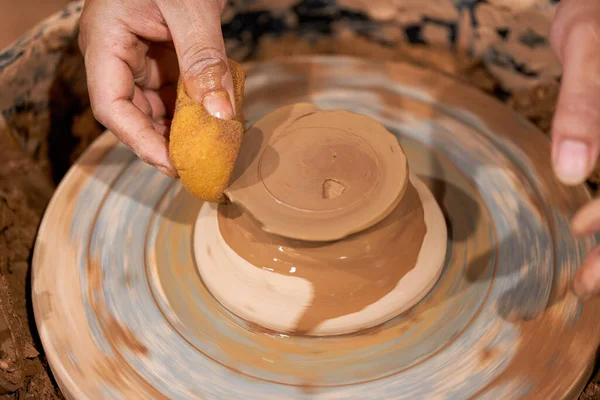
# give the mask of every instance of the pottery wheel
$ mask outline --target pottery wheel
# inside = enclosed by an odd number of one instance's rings
[[[590,198],[584,187],[561,189],[550,168],[550,141],[532,125],[492,99],[449,78],[413,66],[333,57],[310,57],[247,66],[246,115],[251,123],[284,104],[312,102],[322,109],[344,109],[373,117],[398,136],[413,172],[430,188],[446,217],[448,229],[446,261],[438,283],[409,311],[372,329],[352,335],[321,338],[282,335],[251,326],[224,308],[209,292],[200,277],[193,252],[194,227],[202,204],[187,194],[178,182],[170,180],[140,161],[108,132],[99,138],[79,160],[59,186],[40,227],[33,263],[33,303],[39,332],[54,376],[67,397],[76,399],[203,398],[279,399],[286,398],[394,398],[398,399],[443,398],[575,398],[589,377],[600,338],[599,301],[593,298],[582,305],[569,291],[570,280],[586,253],[598,243],[595,239],[573,239],[568,230],[569,217]]]

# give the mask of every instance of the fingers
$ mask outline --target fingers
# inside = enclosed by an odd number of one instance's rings
[[[154,121],[160,121],[164,119],[171,119],[173,115],[173,111],[176,98],[176,85],[170,85],[157,90],[144,90],[136,86],[132,102],[137,108]]]
[[[96,118],[137,154],[139,158],[156,167],[168,176],[176,177],[177,175],[169,159],[165,125],[153,121],[153,117],[162,118],[167,112],[150,93],[135,86],[135,81],[156,89],[168,81],[177,79],[178,70],[174,65],[168,68],[168,54],[170,50],[172,60],[176,60],[171,48],[159,46],[153,51],[148,42],[140,39],[136,33],[150,40],[166,40],[171,39],[166,26],[161,26],[159,18],[151,18],[158,10],[151,7],[141,6],[139,2],[130,2],[119,4],[110,4],[102,0],[90,0],[85,3],[80,23],[79,43],[85,59],[88,87],[92,109]],[[135,16],[134,20],[126,17],[131,14]]]
[[[594,199],[581,208],[572,219],[571,224],[571,229],[574,234],[578,236],[585,236],[600,232],[600,199]]]
[[[583,299],[600,294],[600,246],[592,250],[587,256],[584,262],[578,271],[574,279],[573,288],[577,296]]]
[[[94,111],[99,121],[113,132],[123,143],[131,148],[140,159],[156,167],[164,173],[172,177],[178,176],[169,159],[167,142],[163,135],[156,131],[152,119],[132,103],[133,82],[131,80],[131,73],[126,63],[116,57],[104,62],[102,71],[96,71],[92,68],[90,74],[96,78],[90,79],[90,94]],[[127,78],[132,82],[128,85],[124,85],[119,89],[107,83],[111,79],[118,81],[125,82]],[[97,58],[93,55],[89,58],[92,62]]]
[[[216,117],[224,119],[233,119],[235,109],[232,79],[228,64],[221,30],[220,15],[225,2],[213,0],[183,0],[176,2],[169,0],[162,0],[157,2],[171,33],[178,57],[180,71],[183,77],[187,93],[190,97],[204,106],[209,113]]]
[[[137,70],[133,70],[134,80],[137,85],[145,89],[151,89],[155,90],[159,89],[165,85],[177,83],[179,75],[178,65],[175,48],[162,44],[151,44],[141,66]]]
[[[144,59],[146,48],[134,35],[127,31],[125,27],[120,28],[116,26],[109,30],[103,35],[87,39],[84,52],[90,98],[93,111],[97,119],[137,154],[140,159],[156,167],[164,173],[173,177],[177,175],[170,161],[168,154],[167,141],[164,136],[155,130],[153,120],[147,115],[152,113],[151,103],[144,103],[138,93],[137,100],[140,109],[131,101],[137,96],[132,72],[135,68],[137,60]]]
[[[600,4],[597,0],[563,0],[558,7],[551,33],[551,42],[554,50],[563,67],[561,90],[552,128],[553,145],[552,158],[554,169],[559,179],[566,184],[578,184],[583,182],[593,170],[600,150]],[[584,298],[600,293],[600,246],[589,253],[577,273],[572,288],[579,297]],[[595,199],[580,209],[571,222],[571,228],[574,234],[580,236],[589,235],[600,231],[600,200]]]
[[[132,101],[135,106],[147,116],[154,120],[153,114],[159,112],[159,110],[153,112],[152,106],[145,92],[140,88],[136,86],[134,90],[134,95]]]
[[[596,0],[564,0],[559,7],[552,30],[551,39],[554,50],[563,64],[563,74],[560,94],[553,123],[552,132],[553,145],[552,152],[552,160],[556,175],[564,184],[573,185],[582,183],[594,169],[600,150],[600,3]]]
[[[575,276],[573,287],[576,294],[583,299],[600,293],[600,245],[589,253]],[[600,199],[595,199],[587,204],[579,210],[572,220],[571,225],[572,232],[578,236],[584,236],[593,234],[600,231]]]

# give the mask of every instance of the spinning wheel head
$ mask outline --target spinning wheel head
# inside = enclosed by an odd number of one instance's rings
[[[397,136],[410,166],[409,182],[423,182],[447,221],[447,248],[442,272],[436,284],[409,311],[363,333],[317,339],[258,330],[235,314],[210,293],[210,280],[203,257],[234,257],[201,223],[219,225],[218,213],[189,196],[179,185],[142,163],[108,133],[95,142],[60,185],[41,225],[34,258],[33,297],[36,321],[52,369],[64,393],[74,398],[187,398],[194,397],[267,398],[467,398],[478,395],[489,398],[526,397],[541,399],[575,397],[589,374],[600,336],[596,317],[600,304],[595,298],[582,305],[565,293],[581,258],[596,244],[596,239],[575,239],[569,234],[568,217],[590,197],[584,187],[562,190],[551,172],[548,139],[502,105],[446,77],[410,66],[335,58],[303,58],[248,66],[246,115],[252,123],[282,106],[280,92],[288,103],[311,102],[321,109],[344,109],[372,117]],[[305,282],[287,295],[304,295],[315,287]],[[334,329],[334,318],[318,323],[314,329]],[[285,324],[300,315],[296,309],[280,316]],[[271,274],[271,279],[299,281],[291,276]],[[369,87],[360,83],[368,72]],[[272,154],[263,162],[273,163]],[[364,312],[377,312],[366,306]]]

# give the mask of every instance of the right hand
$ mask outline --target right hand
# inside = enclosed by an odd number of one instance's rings
[[[600,152],[600,2],[596,0],[563,0],[558,7],[553,24],[550,37],[553,48],[563,67],[560,94],[552,128],[552,156],[555,173],[565,185],[582,184],[595,168]],[[582,298],[600,294],[600,245],[589,253],[574,278],[574,289],[577,295]],[[571,224],[573,233],[579,236],[591,235],[600,232],[600,199],[596,199],[583,206],[574,217]]]
[[[191,98],[200,103],[214,116],[225,119],[233,118],[235,109],[231,74],[229,70],[221,29],[220,16],[226,0],[86,0],[80,23],[79,45],[84,56],[91,106],[96,119],[134,151],[140,159],[156,167],[168,176],[177,177],[177,173],[168,156],[168,134],[176,97],[176,86],[179,76],[183,77],[187,93]]]

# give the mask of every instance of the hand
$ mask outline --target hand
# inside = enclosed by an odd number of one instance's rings
[[[596,0],[563,0],[558,7],[551,33],[551,42],[555,52],[563,66],[561,89],[552,129],[552,160],[556,174],[563,183],[570,185],[580,184],[588,177],[595,167],[600,149],[600,2]],[[574,290],[581,298],[600,293],[600,246],[589,254],[575,277]],[[600,231],[600,198],[584,206],[576,215],[572,222],[572,229],[575,235],[588,235]]]
[[[88,86],[92,109],[97,120],[113,133],[136,153],[139,158],[172,177],[178,176],[168,156],[168,134],[175,101],[177,81],[181,73],[189,96],[203,105],[214,116],[225,119],[233,119],[234,109],[233,84],[227,61],[221,30],[220,16],[227,0],[87,0],[80,21],[79,45],[84,55]]]

